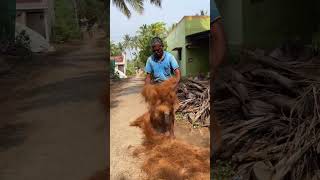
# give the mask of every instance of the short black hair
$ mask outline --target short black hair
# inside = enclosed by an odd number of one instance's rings
[[[153,37],[151,40],[151,47],[156,44],[159,43],[163,46],[163,42],[161,38],[159,37]]]

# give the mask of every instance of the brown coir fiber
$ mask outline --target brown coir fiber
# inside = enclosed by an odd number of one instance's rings
[[[142,94],[149,105],[149,111],[144,114],[129,125],[141,128],[145,136],[142,147],[137,148],[133,155],[138,155],[144,152],[146,159],[142,167],[148,176],[148,179],[153,180],[157,179],[174,180],[201,180],[210,179],[210,160],[209,155],[210,153],[209,148],[200,148],[177,139],[171,138],[155,130],[154,128],[153,122],[163,121],[161,114],[166,113],[167,109],[172,110],[177,101],[175,91],[173,87],[175,82],[173,79],[159,85],[151,85],[145,86]]]

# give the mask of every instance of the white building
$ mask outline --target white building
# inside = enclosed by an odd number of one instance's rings
[[[115,73],[116,71],[120,71],[125,74],[126,74],[127,62],[126,58],[126,54],[124,53],[122,53],[122,54],[118,56],[114,56],[110,57],[110,60],[114,60],[115,62]]]
[[[54,0],[16,0],[16,22],[17,22],[28,27],[41,35],[49,42],[52,31],[52,29],[54,22]]]

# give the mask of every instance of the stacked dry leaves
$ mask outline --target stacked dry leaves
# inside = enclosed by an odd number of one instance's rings
[[[183,119],[184,119],[188,120],[191,124],[196,125],[207,127],[210,125],[210,101],[209,82],[208,80],[204,81],[198,81],[189,79],[185,79],[180,82],[179,87],[177,93],[180,103],[180,105],[177,112],[181,113],[183,115]]]
[[[284,179],[297,180],[308,179],[316,180],[320,179],[320,80],[319,72],[320,64],[320,57],[313,56],[311,52],[306,49],[297,49],[293,55],[278,48],[270,54],[262,53],[258,51],[247,51],[240,65],[231,68],[215,82],[214,99],[214,110],[222,127],[222,150],[217,159],[231,161],[234,166],[235,173],[243,179],[265,179],[280,180]]]

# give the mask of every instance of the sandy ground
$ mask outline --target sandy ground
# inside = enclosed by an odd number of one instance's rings
[[[30,66],[33,69],[26,69],[25,79],[10,89],[8,85],[7,96],[1,98],[0,105],[1,118],[0,123],[0,180],[85,180],[99,169],[104,169],[108,162],[105,144],[106,140],[106,116],[100,98],[106,84],[105,73],[105,48],[97,46],[98,42],[103,42],[104,38],[100,36],[95,39],[76,46],[55,56],[44,56],[40,63]],[[0,83],[7,82],[3,79]]]
[[[143,100],[142,96],[140,94],[143,84],[143,78],[136,77],[111,84],[111,104],[110,135],[111,139],[110,144],[110,175],[112,180],[125,179],[136,180],[145,178],[145,174],[141,170],[141,168],[144,157],[137,158],[132,155],[132,151],[142,143],[142,134],[139,128],[131,127],[128,124],[147,111],[147,107]],[[209,147],[210,137],[208,129],[204,128],[200,129],[192,129],[188,123],[181,121],[176,121],[175,131],[176,137],[198,146]]]
[[[111,89],[111,93],[110,126],[110,176],[112,180],[125,179],[130,179],[134,180],[142,179],[144,175],[140,168],[142,161],[133,157],[131,153],[133,148],[131,147],[137,146],[141,144],[142,134],[138,128],[129,127],[129,123],[139,116],[145,112],[147,107],[144,103],[142,98],[139,93],[143,84],[142,78],[133,78],[128,80],[123,80],[126,82],[122,82]]]

